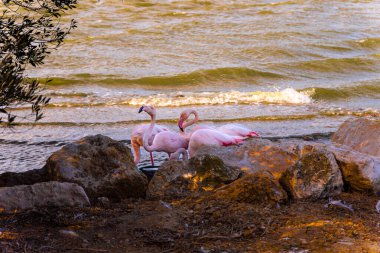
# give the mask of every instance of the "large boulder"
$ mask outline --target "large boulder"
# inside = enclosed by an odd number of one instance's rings
[[[375,194],[380,195],[380,160],[376,157],[368,155],[348,149],[344,148],[333,147],[329,147],[329,151],[333,152],[340,168],[347,190],[351,190],[369,194]]]
[[[129,148],[122,143],[105,136],[99,135],[94,136],[88,136],[65,146],[60,150],[52,154],[47,161],[45,167],[51,180],[76,183],[83,187],[90,198],[105,197],[116,200],[127,197],[144,197],[147,187],[148,182],[146,176],[135,168],[132,154]]]
[[[380,157],[380,119],[374,119],[360,118],[358,119],[352,119],[347,121],[343,123],[332,137],[332,141],[338,144],[345,145],[356,151],[374,156]]]
[[[255,173],[261,171],[268,171],[278,180],[285,171],[296,163],[298,159],[298,155],[295,153],[288,147],[279,143],[268,140],[257,138],[256,138],[245,141],[243,145],[239,146],[223,147],[224,148],[216,147],[210,147],[204,148],[198,151],[198,154],[211,154],[220,157],[227,166],[238,166],[243,171],[247,173]]]
[[[253,204],[270,204],[281,203],[286,202],[287,198],[287,194],[274,177],[270,173],[264,172],[259,172],[252,174],[248,174],[238,179],[230,184],[219,189],[212,196],[213,199],[219,199],[222,201],[228,201],[241,202]]]
[[[276,140],[276,145],[278,145],[282,149],[286,150],[291,153],[297,155],[298,158],[300,158],[304,155],[320,150],[327,150],[328,144],[320,142],[312,141],[306,141],[298,139],[281,139],[277,141]]]
[[[300,199],[305,198],[317,199],[337,195],[343,190],[343,183],[342,176],[334,156],[331,152],[321,151],[317,151],[303,155],[297,163],[286,171],[282,176],[280,180],[282,185],[292,198]]]
[[[0,212],[11,212],[19,210],[34,209],[45,207],[78,207],[89,206],[90,204],[89,200],[83,188],[76,184],[70,183],[61,183],[52,181],[48,182],[39,183],[32,185],[24,185],[9,187],[4,187],[0,188]]]
[[[212,190],[222,186],[235,180],[239,177],[240,173],[239,168],[226,166],[220,158],[210,155],[198,155],[187,161],[170,160],[164,163],[155,174],[148,186],[147,197],[150,199],[161,199],[170,200],[182,198],[194,193]]]

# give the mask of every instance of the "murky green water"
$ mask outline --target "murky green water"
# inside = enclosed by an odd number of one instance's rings
[[[340,123],[349,117],[380,116],[380,1],[253,1],[243,0],[177,1],[163,0],[133,1],[101,0],[97,1],[81,0],[78,8],[64,19],[75,18],[79,26],[61,48],[53,53],[42,67],[29,70],[29,77],[54,78],[44,91],[52,98],[50,106],[45,109],[45,118],[37,124],[24,123],[14,132],[2,133],[0,147],[4,151],[0,170],[22,170],[38,167],[58,143],[64,143],[89,134],[102,133],[120,140],[128,140],[130,132],[135,125],[148,120],[146,115],[137,114],[138,107],[143,104],[151,104],[158,107],[158,118],[161,123],[175,128],[175,122],[182,110],[189,107],[196,107],[202,120],[210,124],[222,124],[226,122],[238,121],[251,127],[265,136],[280,136],[334,131]],[[19,141],[30,144],[30,151],[25,151]]]

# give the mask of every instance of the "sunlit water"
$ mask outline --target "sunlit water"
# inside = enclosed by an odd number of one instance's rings
[[[219,125],[228,122],[239,122],[245,124],[265,136],[281,136],[333,132],[348,117],[367,117],[380,116],[380,1],[251,1],[245,0],[175,1],[165,0],[131,1],[101,0],[97,1],[81,0],[80,6],[63,19],[75,18],[78,22],[78,27],[59,49],[50,55],[43,66],[28,71],[29,77],[54,78],[45,88],[44,92],[52,98],[50,106],[45,109],[45,119],[35,124],[24,122],[13,131],[2,131],[0,138],[0,171],[20,171],[42,167],[49,154],[66,143],[91,134],[104,134],[127,143],[133,127],[148,120],[148,115],[136,113],[141,104],[151,104],[157,107],[159,122],[177,131],[175,124],[181,111],[192,106],[199,112],[202,123]],[[165,159],[165,155],[159,155],[159,160]]]

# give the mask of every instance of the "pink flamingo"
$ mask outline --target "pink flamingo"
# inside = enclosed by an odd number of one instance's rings
[[[163,131],[156,134],[151,145],[149,144],[149,140],[151,139],[153,134],[153,130],[155,126],[156,115],[156,111],[154,107],[150,106],[142,106],[139,111],[140,114],[143,110],[146,113],[151,116],[151,122],[148,129],[143,136],[143,145],[145,149],[149,152],[157,151],[158,152],[167,152],[170,158],[170,154],[176,152],[178,149],[183,148],[187,149],[188,145],[188,141],[184,137],[177,133],[170,131]]]
[[[238,136],[246,138],[251,137],[259,137],[259,134],[249,129],[243,125],[241,124],[233,123],[229,123],[216,128],[215,128],[211,126],[203,125],[199,125],[193,128],[191,132],[187,134],[184,134],[185,138],[190,139],[192,134],[197,131],[201,129],[213,129],[232,136]],[[193,109],[186,109],[181,113],[180,118],[178,122],[178,125],[182,132],[189,126],[190,126],[198,122],[199,118],[198,113]],[[194,115],[194,119],[191,120],[187,122],[186,121],[190,116],[192,114]]]
[[[259,134],[254,131],[253,131],[241,124],[235,123],[229,123],[216,128],[217,130],[229,135],[236,136],[245,137],[243,138],[254,137],[260,137]]]
[[[216,130],[210,129],[201,129],[192,133],[189,143],[189,147],[188,149],[190,158],[191,157],[193,157],[197,150],[205,146],[226,146],[235,145],[240,143],[244,141],[244,137],[238,136],[234,136],[228,135]]]
[[[143,146],[143,137],[144,133],[148,130],[149,126],[149,124],[140,124],[133,129],[131,136],[131,144],[134,151],[135,155],[134,163],[137,164],[140,162],[141,156],[140,151],[140,147]],[[148,140],[150,144],[151,144],[156,134],[163,131],[168,131],[168,129],[164,127],[156,124],[153,130],[153,133],[150,139]],[[154,162],[152,152],[148,152],[150,153],[150,158],[152,166],[154,166]]]

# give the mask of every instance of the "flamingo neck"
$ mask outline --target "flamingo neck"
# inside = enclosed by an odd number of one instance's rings
[[[182,149],[181,152],[183,159],[184,160],[188,160],[188,154],[186,150],[187,149]]]
[[[143,139],[143,145],[145,149],[149,152],[153,151],[152,150],[152,146],[149,145],[149,139],[151,138],[155,124],[156,119],[156,115],[154,111],[150,116],[151,116],[151,122],[149,127],[145,133],[144,132]]]
[[[192,114],[194,115],[194,119],[193,119],[189,121],[184,123],[183,126],[184,131],[185,133],[185,129],[190,126],[198,122],[199,120],[199,116],[197,112],[194,109],[190,111],[189,116]],[[190,138],[190,136],[187,137]]]
[[[170,159],[179,159],[180,155],[182,155],[182,159],[184,160],[188,160],[188,156],[187,152],[185,148],[180,148],[170,156]]]

